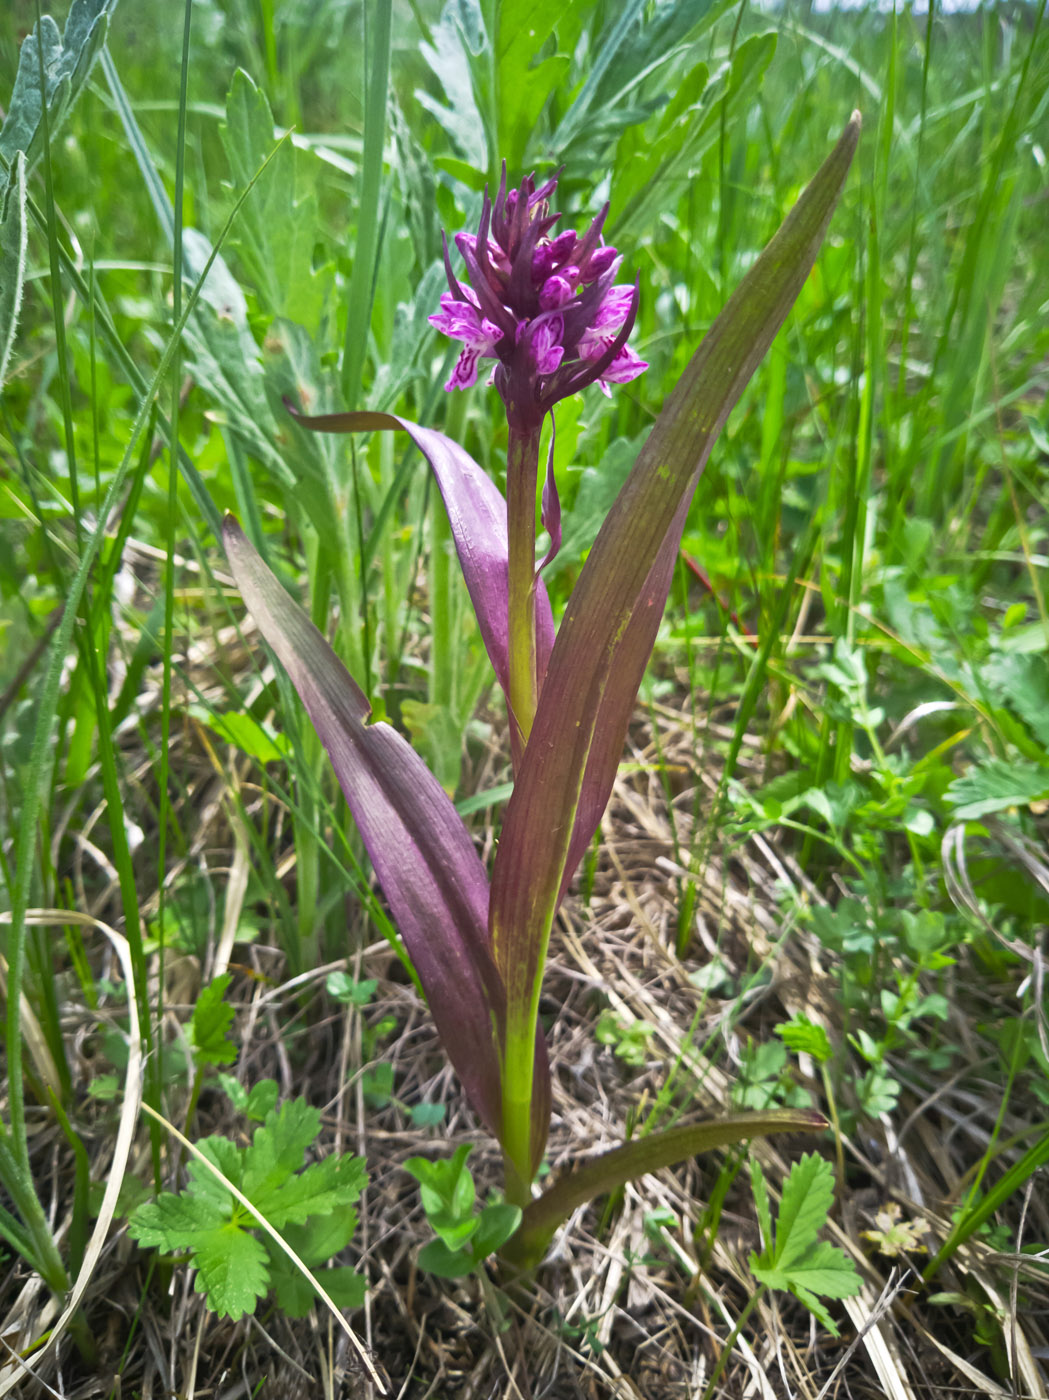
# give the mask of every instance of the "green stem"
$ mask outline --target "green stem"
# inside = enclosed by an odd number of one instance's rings
[[[715,1386],[723,1373],[737,1341],[752,1312],[765,1291],[765,1286],[761,1284],[750,1297],[727,1339],[702,1396],[702,1400],[712,1400]]]
[[[535,588],[536,498],[541,425],[519,429],[511,421],[509,433],[507,493],[509,590],[508,611],[509,698],[515,769],[519,763],[533,723],[538,699],[536,663]]]

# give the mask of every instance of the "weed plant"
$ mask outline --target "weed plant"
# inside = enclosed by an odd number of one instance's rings
[[[1045,1253],[1049,1229],[1038,1173],[1049,1158],[1049,1036],[1042,945],[1049,925],[1049,418],[1046,417],[1049,47],[1043,5],[989,5],[972,14],[689,3],[75,3],[27,43],[36,7],[17,0],[0,15],[0,974],[7,1078],[0,1112],[0,1239],[7,1344],[0,1394],[20,1393],[32,1364],[57,1393],[125,1371],[125,1388],[193,1389],[183,1342],[200,1322],[200,1384],[229,1365],[219,1321],[169,1307],[170,1256],[196,1248],[170,1220],[195,1191],[257,1272],[235,1294],[248,1392],[286,1393],[288,1365],[331,1377],[348,1357],[377,1392],[418,1365],[430,1376],[465,1360],[505,1388],[498,1349],[454,1352],[450,1327],[430,1374],[395,1342],[420,1243],[456,1285],[424,1279],[431,1299],[465,1297],[512,1366],[519,1328],[547,1328],[558,1346],[533,1351],[536,1393],[556,1373],[609,1394],[622,1372],[652,1391],[655,1354],[728,1395],[778,1362],[762,1349],[775,1328],[805,1343],[782,1257],[806,1175],[838,1196],[826,1236],[826,1210],[796,1235],[797,1260],[827,1264],[836,1281],[816,1305],[854,1348],[795,1347],[793,1383],[817,1391],[840,1369],[896,1394],[927,1381],[987,1393],[1046,1394]],[[281,669],[255,670],[219,540],[226,510],[295,594],[384,718],[410,737],[485,849],[498,839],[511,756],[497,740],[506,725],[423,460],[388,433],[342,439],[307,433],[287,414],[352,408],[394,413],[443,431],[497,478],[507,435],[481,388],[445,395],[455,356],[426,320],[446,286],[439,231],[472,227],[505,159],[512,178],[562,169],[557,205],[576,223],[609,200],[608,230],[640,280],[633,344],[650,368],[607,400],[594,388],[559,405],[552,449],[562,508],[562,550],[545,575],[555,618],[560,616],[598,528],[695,346],[856,107],[865,132],[831,230],[793,311],[726,426],[690,510],[668,606],[603,831],[554,932],[555,1098],[550,1160],[558,1170],[584,1132],[607,1145],[705,1113],[817,1108],[833,1122],[819,1156],[736,1151],[649,1179],[611,1199],[604,1215],[575,1216],[521,1313],[477,1250],[501,1229],[500,1202],[474,1209],[464,1110],[424,1035],[415,975],[326,760]],[[192,1154],[195,1146],[243,1195],[266,1150],[265,1120],[303,1121],[268,1190],[334,1183],[311,1216],[280,1216],[307,1269],[334,1258],[337,1302],[369,1301],[328,1361],[287,1319],[315,1295],[255,1215]],[[655,1281],[690,1313],[682,1345],[639,1346],[621,1326]],[[487,1148],[472,1146],[483,1191],[497,1180]],[[840,1277],[846,1255],[865,1282],[851,1297]],[[420,1225],[416,1181],[437,1241]]]

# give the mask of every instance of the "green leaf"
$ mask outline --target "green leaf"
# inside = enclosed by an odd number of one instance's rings
[[[279,1270],[274,1264],[271,1268],[271,1280],[276,1302],[283,1312],[294,1318],[307,1317],[317,1296],[317,1291],[313,1284],[296,1269],[284,1255],[284,1265]],[[352,1310],[362,1305],[367,1291],[366,1279],[350,1266],[340,1266],[316,1273],[318,1284],[341,1310]]]
[[[479,1217],[479,1226],[471,1241],[470,1250],[478,1264],[499,1248],[510,1239],[520,1225],[522,1210],[517,1206],[504,1202],[495,1202],[484,1206]]]
[[[793,1167],[784,1186],[777,1222],[774,1261],[779,1267],[789,1270],[792,1264],[803,1257],[816,1240],[820,1228],[824,1226],[833,1200],[834,1178],[831,1164],[816,1153],[804,1155]]]
[[[404,1168],[420,1183],[422,1203],[428,1217],[446,1212],[459,1218],[472,1210],[476,1193],[472,1176],[465,1164],[472,1149],[472,1145],[464,1143],[457,1148],[450,1159],[432,1160],[415,1156],[404,1163]]]
[[[361,1159],[333,1154],[311,1165],[277,1185],[257,1187],[253,1192],[246,1172],[244,1191],[263,1217],[278,1229],[291,1224],[302,1224],[311,1217],[327,1215],[356,1201],[367,1181],[364,1164]]]
[[[26,201],[26,164],[24,155],[19,151],[10,172],[0,211],[0,312],[0,386],[3,385],[7,365],[14,340],[23,292],[27,246]]]
[[[213,713],[201,706],[189,706],[189,713],[226,742],[234,745],[250,757],[262,764],[284,760],[288,757],[290,746],[284,735],[271,733],[250,715],[237,712],[222,714]]]
[[[561,51],[542,58],[538,57],[557,24],[569,23],[573,7],[564,5],[564,0],[530,0],[526,20],[518,5],[498,4],[495,34],[496,92],[499,98],[498,131],[499,155],[506,159],[510,171],[524,167],[527,149],[546,103],[561,84],[571,60],[563,43],[558,46]]]
[[[465,1251],[451,1251],[440,1238],[432,1241],[421,1250],[418,1256],[418,1264],[420,1268],[436,1276],[452,1279],[463,1277],[474,1271],[478,1265],[473,1256]]]
[[[262,1126],[256,1130],[252,1144],[246,1154],[243,1190],[248,1197],[262,1207],[262,1197],[281,1186],[290,1175],[302,1167],[307,1149],[317,1137],[320,1129],[320,1115],[317,1109],[299,1097],[268,1113]]]
[[[839,1335],[836,1326],[817,1296],[836,1298],[854,1296],[863,1284],[847,1254],[835,1246],[816,1237],[826,1224],[833,1195],[833,1171],[830,1164],[816,1154],[807,1154],[794,1164],[784,1187],[774,1236],[764,1178],[756,1161],[750,1163],[754,1197],[764,1242],[761,1255],[751,1254],[748,1262],[755,1278],[767,1287],[791,1293],[810,1309],[833,1335]]]
[[[799,1013],[790,1022],[777,1025],[774,1030],[788,1048],[796,1053],[808,1053],[821,1064],[830,1061],[833,1052],[825,1028],[815,1024],[803,1013]]]
[[[188,1031],[188,1037],[195,1050],[198,1061],[203,1064],[231,1064],[236,1058],[236,1046],[226,1037],[234,1019],[234,1009],[222,1000],[232,980],[231,973],[223,973],[201,992],[195,1005]]]
[[[210,1202],[188,1196],[164,1193],[154,1201],[138,1207],[129,1220],[129,1234],[141,1244],[172,1253],[189,1251],[191,1264],[199,1270],[195,1290],[206,1294],[209,1308],[234,1319],[254,1310],[257,1299],[267,1291],[269,1284],[266,1250],[260,1242],[231,1220],[223,1218],[221,1212]]]
[[[254,1085],[250,1091],[244,1109],[246,1116],[258,1121],[264,1121],[270,1112],[275,1108],[279,1092],[277,1081],[270,1079],[263,1079]]]
[[[456,1252],[462,1249],[477,1232],[479,1225],[479,1217],[472,1215],[461,1216],[445,1210],[427,1214],[428,1223],[435,1233],[451,1252]]]
[[[225,1223],[222,1210],[214,1202],[194,1198],[184,1194],[161,1193],[155,1200],[139,1206],[130,1217],[128,1228],[130,1236],[144,1246],[156,1248],[168,1253],[178,1253],[195,1247],[199,1236],[213,1231]]]
[[[234,235],[234,244],[268,311],[315,331],[320,323],[326,292],[326,279],[312,272],[317,223],[315,202],[311,192],[302,193],[299,172],[303,161],[312,158],[285,141],[258,179],[246,201]],[[226,120],[219,130],[230,166],[234,191],[238,193],[247,187],[272,151],[275,140],[274,122],[266,96],[242,69],[235,71],[226,104]]]
[[[964,775],[954,780],[946,790],[945,797],[955,808],[955,817],[960,820],[972,820],[988,814],[1027,804],[1049,796],[1049,769],[1027,762],[991,758],[974,766]]]
[[[675,1127],[632,1141],[583,1163],[557,1181],[524,1209],[521,1225],[502,1254],[516,1263],[527,1265],[542,1257],[555,1230],[576,1208],[650,1172],[671,1166],[698,1153],[778,1132],[818,1131],[826,1126],[826,1119],[817,1112],[806,1110],[781,1110],[772,1112],[735,1114],[712,1120]]]
[[[235,1200],[226,1188],[204,1164],[194,1158],[188,1165],[189,1183],[185,1192],[195,1199],[209,1202],[219,1208],[227,1218],[232,1214]],[[240,1188],[243,1174],[243,1151],[226,1138],[216,1135],[201,1139],[197,1145],[199,1151],[235,1187]]]
[[[91,68],[105,41],[109,18],[116,6],[116,0],[74,0],[67,17],[64,33],[60,33],[51,15],[43,15],[38,25],[22,43],[14,86],[0,133],[0,158],[7,167],[12,166],[18,152],[24,152],[30,168],[40,156],[42,149],[42,110],[38,38],[42,47],[50,140],[54,141],[57,130],[86,83]]]
[[[200,1235],[193,1249],[191,1261],[199,1271],[194,1286],[196,1292],[205,1294],[208,1305],[212,1310],[235,1321],[244,1315],[254,1312],[258,1299],[267,1293],[270,1281],[266,1248],[259,1239],[231,1222]]]
[[[322,1264],[346,1247],[355,1232],[359,1213],[350,1205],[322,1216],[312,1217],[303,1224],[289,1226],[281,1232],[285,1240],[304,1263],[311,1267]]]
[[[344,971],[337,971],[328,975],[326,982],[326,990],[330,996],[342,1003],[362,1007],[367,1005],[374,995],[378,985],[377,979],[366,979],[357,981]]]
[[[421,1128],[437,1126],[444,1121],[446,1114],[446,1105],[442,1103],[424,1103],[413,1105],[410,1109],[410,1116],[413,1126]]]

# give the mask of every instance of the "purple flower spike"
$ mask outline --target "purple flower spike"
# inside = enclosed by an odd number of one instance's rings
[[[534,174],[525,178],[518,189],[507,190],[505,166],[494,205],[486,189],[477,233],[459,232],[453,239],[466,267],[466,280],[459,282],[445,256],[450,292],[441,296],[441,311],[428,319],[443,333],[463,342],[464,349],[445,389],[466,388],[477,382],[479,358],[499,360],[492,378],[505,403],[512,425],[519,430],[534,429],[556,402],[596,381],[607,395],[611,383],[627,383],[648,367],[624,342],[636,316],[637,294],[634,287],[612,285],[621,260],[615,248],[600,242],[607,205],[581,237],[571,230],[551,233],[560,215],[549,213],[549,202],[557,188],[556,176],[536,190]]]

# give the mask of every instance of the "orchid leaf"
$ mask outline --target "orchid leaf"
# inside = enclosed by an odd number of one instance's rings
[[[501,1124],[498,1041],[504,1018],[505,997],[492,959],[487,931],[488,889],[484,869],[468,833],[444,790],[405,740],[387,724],[367,724],[369,708],[364,695],[305,612],[285,592],[232,517],[227,516],[222,533],[235,580],[258,628],[288,673],[330,757],[368,853],[424,989],[441,1038],[475,1109],[496,1136]],[[544,1044],[540,1039],[536,1062],[538,1097],[549,1107],[549,1077]]]
[[[815,1110],[777,1110],[764,1113],[743,1113],[676,1127],[632,1141],[592,1158],[562,1177],[524,1209],[520,1228],[502,1252],[513,1263],[527,1268],[542,1258],[556,1230],[578,1207],[648,1173],[669,1167],[705,1151],[780,1132],[818,1132],[827,1126],[827,1120]]]
[[[839,142],[715,322],[669,398],[601,530],[571,596],[555,642],[529,741],[508,807],[493,872],[491,920],[494,953],[508,996],[507,1071],[512,1060],[528,1065],[542,967],[559,898],[571,873],[570,863],[587,845],[611,790],[629,718],[672,578],[671,557],[678,547],[690,500],[716,437],[790,309],[814,261],[849,168],[859,135],[860,117],[854,113]]]
[[[443,434],[391,414],[362,411],[306,416],[289,407],[299,425],[313,431],[329,433],[398,429],[407,432],[429,462],[443,498],[460,564],[486,649],[504,693],[508,693],[509,677],[508,646],[508,550],[506,504],[498,488],[463,448]],[[554,627],[548,595],[541,579],[536,586],[537,667],[543,675],[553,647]]]

